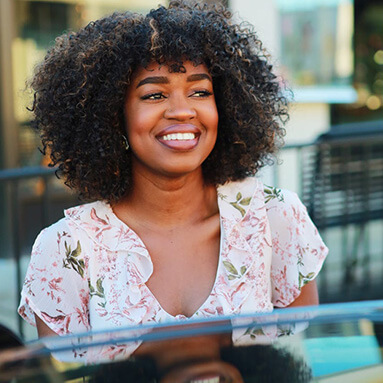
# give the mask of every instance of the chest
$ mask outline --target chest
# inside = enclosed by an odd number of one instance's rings
[[[201,306],[211,293],[216,278],[220,249],[220,228],[219,215],[202,224],[172,231],[165,233],[142,233],[141,238],[147,247],[153,263],[153,273],[146,284],[163,309],[173,316],[180,314],[190,317]]]

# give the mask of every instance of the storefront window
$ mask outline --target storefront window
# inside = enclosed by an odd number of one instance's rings
[[[352,102],[356,95],[351,86],[353,71],[353,54],[352,45],[353,23],[353,5],[351,0],[310,0],[306,1],[292,0],[278,0],[281,34],[281,63],[283,76],[290,80],[290,85],[295,91],[297,101],[306,102],[318,101],[323,102]]]

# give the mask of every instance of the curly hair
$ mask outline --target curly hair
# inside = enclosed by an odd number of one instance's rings
[[[292,382],[297,383],[308,383],[312,381],[312,371],[310,367],[302,357],[293,354],[283,348],[278,348],[268,345],[250,345],[252,346],[230,347],[221,349],[221,360],[226,362],[238,369],[244,381],[249,383],[254,382],[271,383],[275,382],[286,383]],[[119,383],[129,381],[133,381],[145,383],[160,381],[163,374],[158,370],[154,359],[149,356],[144,357],[138,357],[133,360],[127,360],[100,365],[95,372],[90,378],[90,383],[98,383],[108,381],[108,383]],[[193,365],[196,361],[190,360],[185,362],[184,366]]]
[[[214,149],[202,165],[204,179],[206,183],[215,185],[242,179],[257,172],[259,168],[271,160],[271,156],[282,142],[284,133],[283,124],[288,119],[287,102],[281,89],[281,83],[273,73],[268,56],[250,25],[233,23],[231,13],[222,6],[209,6],[205,4],[190,5],[182,1],[171,1],[168,7],[161,6],[149,12],[146,16],[130,12],[116,13],[91,23],[77,32],[71,32],[58,37],[42,63],[36,70],[31,86],[34,91],[33,118],[32,126],[41,134],[43,154],[49,153],[52,166],[58,166],[58,174],[64,178],[66,185],[78,191],[83,199],[116,202],[132,189],[131,165],[131,154],[125,150],[121,137],[125,130],[123,106],[132,73],[138,68],[147,66],[153,62],[169,66],[169,71],[180,72],[184,69],[182,60],[206,65],[213,79],[213,85],[219,117],[218,136]]]

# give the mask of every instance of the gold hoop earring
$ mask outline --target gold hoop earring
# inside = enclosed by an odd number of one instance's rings
[[[122,135],[123,140],[123,144],[124,146],[126,151],[128,151],[130,147],[129,143],[128,142],[127,137],[124,135]]]

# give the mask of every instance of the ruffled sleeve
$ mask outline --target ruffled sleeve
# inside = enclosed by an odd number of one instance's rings
[[[292,303],[300,294],[302,287],[315,278],[320,270],[328,252],[328,250],[320,236],[317,229],[311,220],[304,205],[301,202],[295,193],[285,190],[265,187],[265,202],[271,230],[272,242],[271,283],[271,290],[272,302],[275,307],[285,307]]]
[[[84,332],[89,329],[89,318],[88,311],[89,295],[87,271],[88,262],[85,256],[81,245],[81,241],[73,237],[65,220],[63,219],[42,231],[37,238],[34,244],[30,261],[21,295],[21,300],[18,312],[31,325],[36,326],[34,313],[38,316],[56,333],[60,335],[72,333]]]

